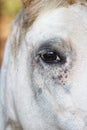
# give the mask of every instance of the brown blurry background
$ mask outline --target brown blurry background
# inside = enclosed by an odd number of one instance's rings
[[[3,57],[4,51],[6,40],[8,36],[10,29],[11,22],[15,17],[18,11],[20,10],[21,6],[21,0],[0,0],[0,68],[1,66],[1,65]]]

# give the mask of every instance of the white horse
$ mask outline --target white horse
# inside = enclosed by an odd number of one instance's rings
[[[85,0],[22,0],[23,4],[23,9],[19,13],[17,17],[13,23],[10,35],[7,42],[5,52],[4,59],[1,71],[0,90],[0,130],[87,130],[87,1]]]

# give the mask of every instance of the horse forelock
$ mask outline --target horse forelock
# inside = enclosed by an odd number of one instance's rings
[[[68,7],[69,6],[77,3],[83,5],[87,5],[87,0],[22,0],[24,9],[24,26],[27,27],[31,26],[36,19],[38,17],[40,13],[45,11],[55,9],[61,7]]]
[[[65,4],[66,6],[66,3],[71,5],[72,4],[76,3],[77,1],[81,1],[82,3],[82,0],[45,0],[47,1],[43,0],[22,0],[23,5],[25,8],[32,5],[33,4],[38,3],[42,3],[40,2],[45,3],[52,3],[50,2],[55,3],[58,5],[64,5]],[[85,0],[83,0],[83,1],[84,1]]]

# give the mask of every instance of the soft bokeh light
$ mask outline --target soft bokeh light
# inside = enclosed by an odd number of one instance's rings
[[[11,22],[14,18],[19,10],[20,10],[21,6],[21,0],[0,0],[0,67],[2,62],[4,51],[6,40],[8,36],[10,28]]]

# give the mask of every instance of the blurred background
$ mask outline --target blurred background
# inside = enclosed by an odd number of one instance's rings
[[[21,0],[0,0],[0,68],[1,66],[1,65],[3,57],[5,45],[7,38],[9,33],[12,20],[14,19],[17,13],[20,9],[22,5],[21,4]]]

